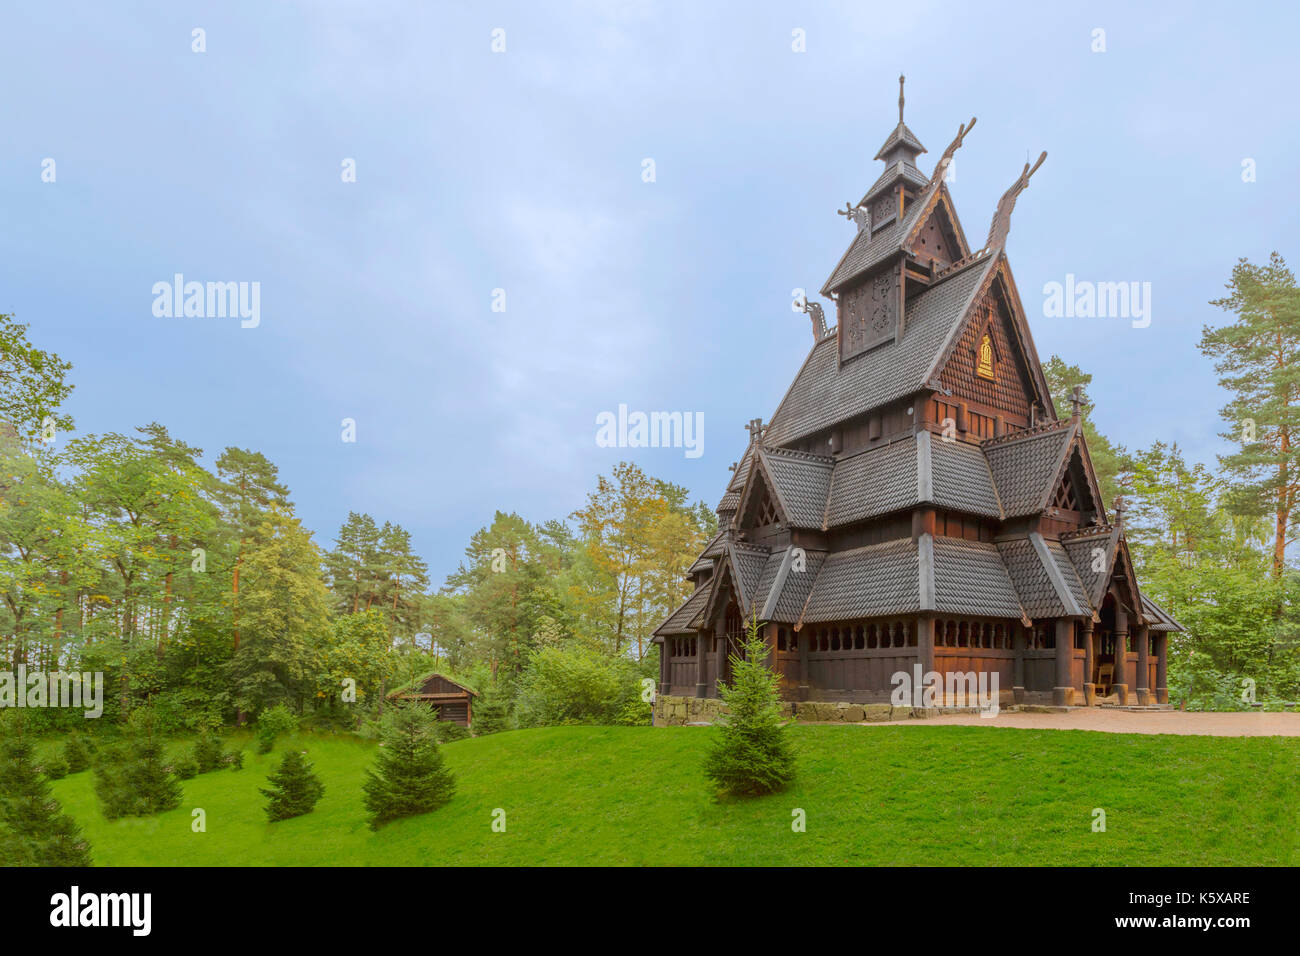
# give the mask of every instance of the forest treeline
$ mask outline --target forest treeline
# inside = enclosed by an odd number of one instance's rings
[[[641,688],[659,669],[651,632],[689,593],[686,570],[717,527],[711,505],[689,501],[687,490],[622,462],[598,480],[581,507],[566,518],[536,522],[502,511],[471,537],[457,570],[437,585],[396,514],[350,513],[331,541],[320,543],[303,527],[275,465],[256,450],[226,448],[205,465],[202,453],[155,422],[121,433],[79,435],[62,409],[72,387],[69,364],[29,342],[26,326],[0,318],[0,649],[2,668],[99,672],[105,676],[104,721],[117,724],[146,703],[163,726],[179,730],[247,720],[280,703],[311,718],[355,727],[380,708],[385,694],[435,670],[463,680],[482,694],[475,713],[490,727],[569,722],[646,722],[650,711]],[[1204,329],[1200,348],[1214,361],[1229,400],[1221,413],[1231,450],[1214,469],[1188,462],[1174,442],[1131,452],[1100,435],[1089,414],[1088,375],[1054,356],[1044,367],[1058,407],[1068,409],[1073,386],[1083,387],[1085,434],[1108,506],[1122,493],[1128,504],[1126,528],[1143,588],[1188,629],[1170,640],[1170,699],[1195,707],[1225,708],[1300,698],[1299,576],[1287,550],[1295,535],[1300,478],[1300,295],[1285,263],[1276,255],[1263,267],[1240,261],[1219,305],[1234,317],[1227,326]],[[80,722],[80,712],[52,710],[31,717],[51,725]]]

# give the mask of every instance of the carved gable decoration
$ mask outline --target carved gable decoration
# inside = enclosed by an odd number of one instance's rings
[[[998,284],[994,284],[973,307],[968,322],[939,377],[941,383],[957,399],[977,402],[1027,418],[1033,392],[1029,377],[1028,360],[1021,353],[1015,338],[1009,311]]]
[[[916,233],[908,248],[909,253],[916,257],[924,264],[933,258],[936,268],[943,269],[966,254],[965,246],[958,238],[957,233],[953,226],[945,201],[940,199]]]
[[[976,355],[975,374],[980,377],[991,381],[995,380],[994,363],[994,353],[992,335],[991,331],[985,333],[980,340]]]
[[[776,500],[772,493],[765,476],[761,470],[755,470],[751,477],[752,487],[747,495],[748,499],[743,519],[738,526],[742,529],[759,528],[781,522],[781,513]]]
[[[894,270],[869,277],[862,283],[844,293],[839,301],[838,310],[841,362],[885,342],[893,340],[896,332],[899,309],[899,291],[898,278]]]
[[[1080,449],[1077,444],[1071,450],[1068,463],[1050,502],[1050,507],[1090,515],[1098,513],[1097,503],[1092,493]]]

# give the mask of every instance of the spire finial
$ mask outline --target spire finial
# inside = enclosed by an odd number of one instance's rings
[[[904,89],[905,76],[900,73],[899,82],[900,90],[898,103],[899,107],[899,119],[900,125],[903,121],[904,107],[904,96],[903,87]]]
[[[1082,396],[1082,386],[1077,384],[1073,386],[1071,399],[1072,409],[1071,421],[1077,422],[1081,420],[1081,411],[1083,403]]]

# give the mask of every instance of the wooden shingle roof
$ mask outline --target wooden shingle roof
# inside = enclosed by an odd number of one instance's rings
[[[833,458],[812,455],[790,450],[764,447],[758,453],[761,466],[771,479],[770,485],[791,525],[791,527],[821,529],[833,469],[835,462]]]
[[[1185,629],[1166,611],[1155,602],[1143,594],[1141,598],[1142,602],[1143,616],[1147,619],[1150,630],[1160,632],[1180,632]]]
[[[963,322],[975,296],[996,260],[983,258],[953,273],[907,302],[903,334],[897,342],[892,341],[856,357],[840,366],[837,338],[828,336],[814,346],[770,422],[763,438],[768,445],[788,445],[804,437],[918,391],[928,383],[931,366],[956,327]]]
[[[982,447],[989,464],[1005,516],[1014,517],[1041,513],[1047,506],[1055,487],[1055,481],[1065,461],[1078,428],[1077,424],[1067,420],[1054,422],[984,442]]]
[[[918,545],[908,538],[830,554],[822,565],[801,616],[801,624],[920,611],[920,583]]]

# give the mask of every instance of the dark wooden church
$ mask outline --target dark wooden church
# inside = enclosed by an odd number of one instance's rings
[[[916,165],[924,147],[904,122],[901,77],[898,123],[875,156],[886,168],[856,206],[842,211],[857,230],[820,293],[835,302],[837,325],[828,329],[820,306],[809,301],[813,346],[769,423],[750,422],[750,442],[717,509],[721,530],[689,569],[695,592],[654,632],[661,649],[660,694],[713,697],[750,617],[760,621],[787,699],[867,702],[888,700],[896,673],[997,673],[1002,702],[1166,704],[1167,639],[1179,624],[1140,592],[1124,535],[1122,501],[1107,515],[1081,428],[1078,391],[1068,418],[1058,418],[1004,250],[1012,207],[1047,154],[1025,168],[998,204],[985,244],[970,248],[944,180],[954,154],[976,121],[963,125],[928,177]]]

